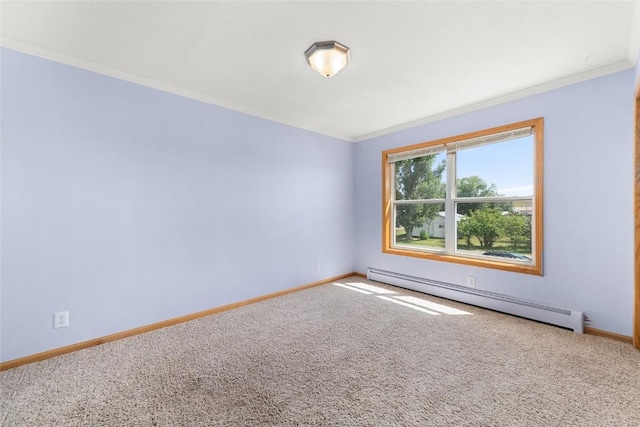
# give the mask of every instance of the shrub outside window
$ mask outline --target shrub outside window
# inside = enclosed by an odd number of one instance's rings
[[[383,252],[533,274],[542,275],[542,203],[543,119],[539,118],[486,130],[389,150],[383,151]]]

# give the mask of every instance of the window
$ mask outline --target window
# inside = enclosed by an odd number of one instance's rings
[[[542,181],[543,118],[531,120],[449,138],[383,151],[383,252],[533,274],[542,275]]]

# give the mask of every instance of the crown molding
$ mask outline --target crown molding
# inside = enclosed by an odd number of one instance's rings
[[[545,92],[602,76],[633,68],[635,61],[623,61],[575,75],[521,90],[426,117],[413,121],[357,136],[350,136],[329,131],[316,127],[311,124],[294,121],[244,108],[224,100],[204,95],[178,87],[117,70],[109,67],[15,40],[3,36],[0,40],[0,46],[6,48],[67,65],[170,93],[252,116],[352,143],[361,142],[418,126],[453,117]],[[640,0],[638,0],[636,10],[640,12]],[[639,29],[640,24],[634,28]]]
[[[0,40],[1,47],[71,66],[148,87],[220,107],[252,116],[330,137],[349,142],[354,142],[354,138],[344,135],[318,128],[308,123],[294,121],[252,110],[215,97],[203,95],[189,90],[118,70],[113,68],[67,55],[48,49],[22,42],[3,36]]]
[[[353,142],[361,142],[418,126],[476,111],[538,94],[607,75],[633,68],[633,64],[625,60],[617,63],[546,83],[521,90],[454,109],[413,121],[355,137]]]

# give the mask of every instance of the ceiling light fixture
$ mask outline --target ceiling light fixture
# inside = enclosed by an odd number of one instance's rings
[[[325,41],[323,42],[317,42],[310,46],[305,52],[306,59],[310,66],[321,75],[325,77],[331,77],[336,74],[346,66],[350,59],[350,49],[342,44],[335,41]]]

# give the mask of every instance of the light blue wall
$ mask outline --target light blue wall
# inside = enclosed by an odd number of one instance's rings
[[[593,327],[630,336],[632,331],[633,269],[633,100],[631,95],[634,81],[633,69],[463,115],[358,143],[355,152],[356,206],[356,270],[364,273],[369,266],[464,285],[468,274],[476,276],[478,288],[586,311]],[[544,173],[544,277],[535,276],[385,254],[381,250],[382,207],[381,202],[381,152],[387,149],[455,135],[534,118],[542,116],[545,120]]]
[[[639,49],[637,56],[635,70],[635,86],[633,87],[637,88],[640,84],[640,51]]]
[[[312,133],[64,65],[4,49],[1,53],[2,114],[1,145],[2,210],[1,311],[1,361],[12,359],[354,271],[353,144]],[[70,328],[52,329],[53,312],[70,310]],[[319,261],[321,273],[314,272]]]

